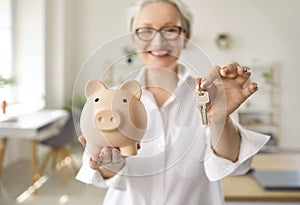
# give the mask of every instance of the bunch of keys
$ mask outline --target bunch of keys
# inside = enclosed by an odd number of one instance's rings
[[[195,96],[196,104],[200,111],[202,123],[204,125],[208,125],[207,115],[206,110],[206,104],[209,103],[210,99],[209,100],[209,95],[208,91],[198,90],[196,90],[194,94]]]

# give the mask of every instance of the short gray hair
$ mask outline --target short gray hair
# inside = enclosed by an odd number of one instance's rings
[[[183,1],[179,0],[139,0],[133,3],[132,3],[128,10],[127,15],[128,15],[127,24],[130,31],[132,30],[132,27],[135,16],[137,15],[144,6],[150,3],[161,2],[166,2],[171,4],[175,6],[180,14],[181,16],[181,22],[184,30],[191,35],[191,25],[193,21],[193,15],[190,10],[189,8]]]

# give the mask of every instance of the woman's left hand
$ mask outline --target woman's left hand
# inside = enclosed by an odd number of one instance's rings
[[[251,73],[250,67],[242,66],[234,62],[222,67],[216,65],[212,68],[208,74],[208,75],[203,78],[197,78],[196,83],[197,89],[204,90],[208,90],[210,97],[210,102],[207,106],[207,114],[209,121],[212,117],[221,117],[218,115],[224,115],[226,118],[233,112],[249,97],[258,90],[257,84],[253,82],[251,83],[249,80]]]

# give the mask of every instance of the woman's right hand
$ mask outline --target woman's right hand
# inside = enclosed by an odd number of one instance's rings
[[[100,172],[104,178],[109,178],[113,176],[122,169],[125,165],[125,157],[121,156],[121,153],[119,149],[114,147],[101,147],[98,156],[91,156],[89,161],[89,165],[92,169],[100,171]],[[84,137],[85,136],[80,136],[78,139],[80,143],[84,146],[86,145],[86,141]]]

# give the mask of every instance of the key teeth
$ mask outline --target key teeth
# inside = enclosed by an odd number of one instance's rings
[[[206,110],[205,106],[201,106],[200,108],[200,112],[201,116],[202,125],[207,125],[208,123],[207,117]]]
[[[194,93],[195,97],[196,104],[199,110],[200,110],[201,118],[202,125],[208,125],[208,123],[206,111],[206,104],[209,103],[209,95],[207,91],[196,90]]]

